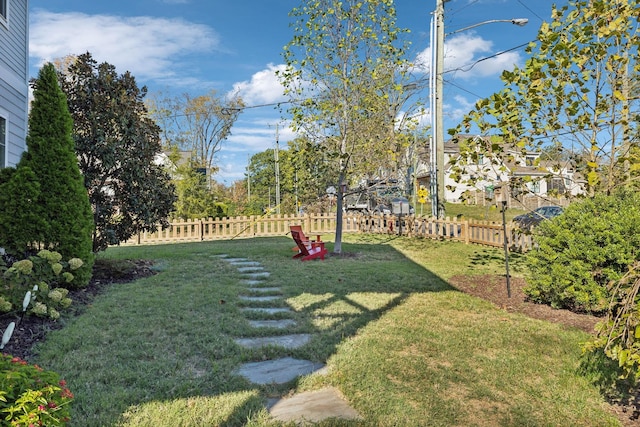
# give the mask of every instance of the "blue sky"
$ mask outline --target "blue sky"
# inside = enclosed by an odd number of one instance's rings
[[[285,99],[273,72],[282,66],[282,47],[291,40],[288,11],[300,4],[297,0],[30,0],[30,70],[33,77],[45,61],[89,51],[97,61],[112,63],[120,73],[131,71],[140,85],[146,85],[150,92],[205,94],[214,89],[221,96],[238,91],[248,107],[269,104]],[[529,18],[528,26],[520,27],[506,23],[492,23],[446,36],[445,46],[445,71],[455,69],[445,74],[444,111],[447,126],[453,125],[477,100],[501,89],[499,77],[502,70],[524,62],[524,48],[512,50],[534,39],[542,22],[549,19],[552,4],[567,4],[566,0],[451,0],[446,3],[445,32],[449,33],[487,20]],[[224,144],[217,161],[220,172],[215,178],[226,185],[243,178],[249,156],[275,146],[276,126],[281,147],[294,137],[283,117],[272,106],[245,109],[232,129],[232,134]],[[398,26],[411,29],[409,60],[427,57],[430,47],[430,19],[437,0],[396,0]],[[477,62],[480,58],[491,57],[500,52],[506,52],[490,59]]]

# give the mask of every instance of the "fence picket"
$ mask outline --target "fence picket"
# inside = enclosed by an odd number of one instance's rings
[[[250,216],[243,216],[231,218],[209,218],[173,221],[167,229],[159,229],[155,232],[141,232],[121,245],[140,245],[179,242],[185,242],[257,237],[284,236],[288,234],[290,225],[301,225],[307,235],[318,235],[334,233],[336,226],[336,215],[327,213],[321,214]],[[343,233],[401,233],[408,236],[444,240],[455,240],[468,244],[472,243],[497,247],[502,247],[504,236],[502,224],[495,222],[452,219],[448,217],[443,219],[410,216],[346,214],[343,217]],[[518,232],[516,228],[508,223],[507,228],[510,249],[524,251],[532,248],[534,244],[532,237]]]

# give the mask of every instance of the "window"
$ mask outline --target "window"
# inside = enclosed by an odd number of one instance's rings
[[[547,183],[548,191],[556,191],[560,194],[565,194],[566,190],[563,179],[559,177],[554,177],[552,178],[547,180]]]
[[[540,192],[540,182],[538,181],[532,181],[527,184],[528,189],[533,193],[535,194],[539,194]]]
[[[7,122],[6,117],[0,116],[0,168],[3,168],[7,166],[6,157],[7,126]]]
[[[7,21],[8,11],[7,0],[0,0],[0,21],[4,21],[5,22]]]

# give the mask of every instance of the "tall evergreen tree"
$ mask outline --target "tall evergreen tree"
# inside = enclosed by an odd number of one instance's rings
[[[67,105],[66,98],[58,83],[57,74],[52,64],[46,64],[40,71],[37,79],[33,82],[34,98],[29,117],[29,129],[27,137],[27,150],[17,166],[18,170],[27,166],[35,172],[40,189],[37,199],[32,203],[32,214],[36,212],[42,220],[42,228],[34,240],[40,242],[45,248],[57,251],[66,259],[77,257],[84,261],[83,267],[75,272],[74,286],[85,286],[91,276],[93,261],[91,238],[94,226],[91,208],[75,152],[72,135],[73,123]]]
[[[32,242],[41,241],[41,235],[47,224],[37,211],[33,209],[33,204],[40,196],[40,186],[37,176],[29,167],[24,166],[16,170],[12,168],[3,169],[4,174],[11,177],[4,181],[0,177],[0,247],[5,248],[7,252],[18,257],[27,257],[31,248]]]

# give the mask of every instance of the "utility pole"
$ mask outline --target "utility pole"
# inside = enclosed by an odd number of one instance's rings
[[[295,191],[295,213],[297,217],[300,213],[299,205],[298,192],[298,171],[296,166],[294,179]]]
[[[443,99],[444,46],[444,3],[449,0],[437,0],[437,5],[434,13],[435,27],[435,67],[432,66],[431,72],[435,73],[434,80],[435,88],[433,111],[434,117],[434,127],[433,132],[435,143],[436,193],[432,195],[432,213],[439,218],[444,218],[445,212],[445,179],[444,146]]]
[[[432,26],[430,35],[432,56],[430,73],[432,118],[432,135],[431,160],[433,164],[431,168],[432,192],[432,215],[442,219],[445,215],[445,171],[446,165],[444,161],[444,131],[443,108],[443,85],[444,63],[444,41],[445,37],[444,26],[444,5],[448,0],[437,0],[436,8],[433,14]],[[454,31],[448,34],[456,33],[487,24],[501,22],[510,23],[521,27],[529,23],[527,18],[515,18],[513,19],[494,19],[482,22]]]
[[[248,155],[247,178],[247,200],[249,204],[251,200],[251,168],[250,170],[251,160],[250,155]]]
[[[280,214],[280,188],[279,165],[279,126],[280,125],[276,124],[276,136],[274,156],[275,166],[275,181],[276,187],[275,191],[276,205],[276,214]]]

